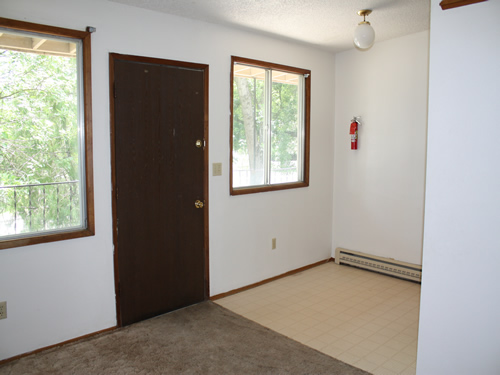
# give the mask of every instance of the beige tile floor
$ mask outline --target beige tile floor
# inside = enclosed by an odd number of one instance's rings
[[[329,262],[325,264],[219,300],[215,302],[235,312],[260,324],[333,357],[377,375],[416,374],[416,361],[420,290],[420,285],[412,282],[401,280],[387,276]]]

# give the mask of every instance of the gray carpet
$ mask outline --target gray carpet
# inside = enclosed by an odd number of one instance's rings
[[[6,364],[0,367],[0,374],[327,374],[360,375],[368,373],[328,356],[255,323],[211,302],[205,302],[107,333],[32,355]]]

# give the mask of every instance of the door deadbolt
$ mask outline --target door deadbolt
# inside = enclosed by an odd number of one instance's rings
[[[204,207],[204,202],[200,201],[201,200],[196,200],[195,203],[194,202],[196,208],[199,209]]]

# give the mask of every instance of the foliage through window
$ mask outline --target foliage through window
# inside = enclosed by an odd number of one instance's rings
[[[232,73],[231,87],[232,91],[231,122],[231,194],[235,195],[308,186],[309,162],[309,145],[310,71],[301,69],[232,56]]]
[[[90,66],[84,66],[84,54],[90,54],[90,33],[50,27],[10,20],[0,19],[0,248],[92,235],[94,230],[93,213],[90,124]]]

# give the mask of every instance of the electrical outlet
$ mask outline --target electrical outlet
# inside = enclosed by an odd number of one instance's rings
[[[272,241],[272,250],[276,249],[276,238],[273,238]]]
[[[0,303],[0,319],[6,319],[7,317],[7,302],[5,301],[1,302]]]

